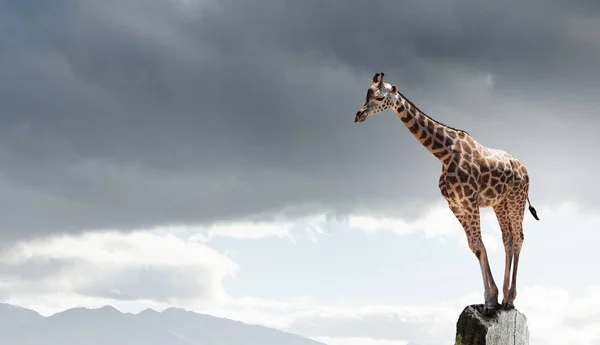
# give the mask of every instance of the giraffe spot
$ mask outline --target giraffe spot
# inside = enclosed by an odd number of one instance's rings
[[[461,160],[460,165],[460,167],[466,171],[470,171],[470,166],[468,161],[466,160]]]
[[[432,141],[431,137],[428,137],[424,142],[423,140],[423,145],[427,147],[430,145],[431,145]]]
[[[449,130],[448,135],[451,139],[456,139],[457,137],[457,135],[455,131],[450,131]]]
[[[521,231],[520,236],[520,237],[523,242],[524,238],[524,233],[522,232]]]
[[[444,159],[443,163],[446,165],[450,164],[451,160],[452,160],[452,156],[451,155],[449,156],[445,159]]]
[[[492,169],[491,172],[492,176],[496,178],[499,178],[502,174],[502,172],[500,170],[496,169]]]
[[[470,187],[472,186],[467,185],[463,186],[464,191],[464,195],[466,196],[470,196],[474,194],[474,189]]]
[[[431,119],[427,119],[427,130],[428,132],[433,134],[435,126],[433,121]]]
[[[498,194],[502,194],[503,193],[505,189],[505,185],[503,184],[498,184],[494,187],[495,189]]]
[[[489,166],[485,165],[481,165],[480,167],[480,171],[483,173],[486,173],[490,171],[490,170]]]
[[[481,257],[481,252],[482,251],[479,250],[475,251],[475,254],[478,259],[482,258]]]
[[[445,135],[444,131],[442,127],[438,127],[438,129],[436,133],[436,137],[442,144],[445,140]]]
[[[409,131],[414,134],[418,133],[419,128],[420,128],[418,124],[418,121],[414,121],[413,126],[412,124],[409,128]]]
[[[492,188],[488,188],[484,193],[485,197],[486,197],[490,199],[493,199],[497,196]]]
[[[470,155],[472,153],[472,149],[468,144],[467,142],[467,144],[462,146],[463,151],[468,154]]]
[[[437,158],[440,159],[447,155],[448,153],[448,151],[446,150],[442,151],[438,151],[432,154]]]
[[[499,179],[495,178],[492,178],[491,180],[491,184],[489,184],[493,187],[495,186],[499,183]]]
[[[427,133],[425,130],[422,130],[420,135],[419,139],[422,140],[426,138],[428,134]]]
[[[436,140],[432,142],[434,143],[433,144],[432,149],[435,150],[442,148],[443,148],[443,144]]]
[[[481,175],[481,180],[482,184],[486,185],[490,183],[491,177],[491,175],[487,173]]]
[[[470,176],[469,179],[468,183],[472,186],[477,186],[477,182],[473,176]]]
[[[456,162],[454,161],[453,161],[449,164],[448,169],[448,171],[452,172],[456,172],[457,166]]]
[[[456,175],[452,174],[446,176],[445,179],[448,184],[453,185],[457,183],[458,183],[458,179],[457,179]]]
[[[464,169],[460,168],[459,167],[457,174],[458,172],[458,177],[460,180],[461,181],[467,181],[469,177],[469,175]]]
[[[403,112],[405,109],[404,105],[402,104],[401,103],[398,107],[398,111],[401,112]]]

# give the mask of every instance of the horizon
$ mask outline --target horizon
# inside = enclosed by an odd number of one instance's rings
[[[530,176],[529,197],[541,220],[525,212],[515,308],[527,315],[531,344],[600,345],[600,280],[595,263],[600,259],[600,198],[596,178],[600,98],[600,7],[598,1],[555,2],[452,1],[410,0],[400,4],[389,0],[320,2],[176,0],[66,1],[33,5],[20,1],[0,1],[0,32],[4,34],[0,56],[0,76],[7,81],[0,89],[0,207],[0,301],[48,314],[78,306],[92,308],[107,304],[122,312],[174,307],[277,329],[331,345],[442,345],[454,339],[456,320],[465,306],[484,303],[481,270],[464,232],[437,188],[442,164],[418,142],[390,108],[360,124],[353,123],[375,73],[385,72],[385,80],[436,121],[466,130],[480,145],[509,152],[524,164]],[[491,207],[481,209],[481,235],[502,300],[504,253],[498,222]]]

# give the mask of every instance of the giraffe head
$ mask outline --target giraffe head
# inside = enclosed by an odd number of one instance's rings
[[[354,122],[357,123],[364,122],[368,116],[371,116],[379,113],[385,110],[391,106],[395,100],[394,98],[397,91],[397,86],[393,86],[383,81],[384,73],[376,73],[372,79],[370,87],[367,89],[366,98],[362,106],[358,110],[355,116]]]

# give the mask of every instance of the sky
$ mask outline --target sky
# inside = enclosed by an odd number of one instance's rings
[[[600,209],[596,179],[600,98],[600,2],[589,0],[556,1],[392,0],[355,1],[127,0],[60,0],[42,3],[0,0],[0,210],[0,300],[50,314],[72,307],[112,305],[125,312],[174,306],[282,329],[334,345],[418,345],[447,343],[453,339],[457,317],[466,305],[484,302],[478,262],[467,246],[465,234],[445,204],[437,186],[441,164],[417,142],[390,109],[358,125],[352,122],[374,73],[385,71],[387,80],[432,118],[469,132],[480,144],[510,152],[524,163],[530,173],[530,198],[542,221],[538,222],[526,213],[516,307],[527,316],[533,344],[600,344],[600,277],[597,273]],[[483,209],[482,230],[495,279],[501,287],[504,257],[498,224],[491,209]]]

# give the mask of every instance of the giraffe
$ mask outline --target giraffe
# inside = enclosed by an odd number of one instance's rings
[[[529,201],[529,176],[526,168],[518,159],[505,151],[486,147],[480,144],[466,131],[445,125],[430,117],[420,110],[398,90],[397,86],[383,82],[384,72],[375,74],[367,91],[364,102],[355,115],[354,123],[362,123],[369,117],[391,108],[416,139],[442,163],[442,169],[438,183],[441,194],[448,204],[449,208],[464,229],[470,250],[474,253],[479,263],[484,287],[484,313],[489,314],[500,308],[513,309],[517,292],[517,275],[520,253],[524,239],[522,223],[526,204],[533,217],[539,221],[536,210]],[[492,207],[500,226],[505,254],[505,264],[502,305],[498,303],[498,290],[489,265],[487,252],[481,236],[480,221],[480,208]]]

